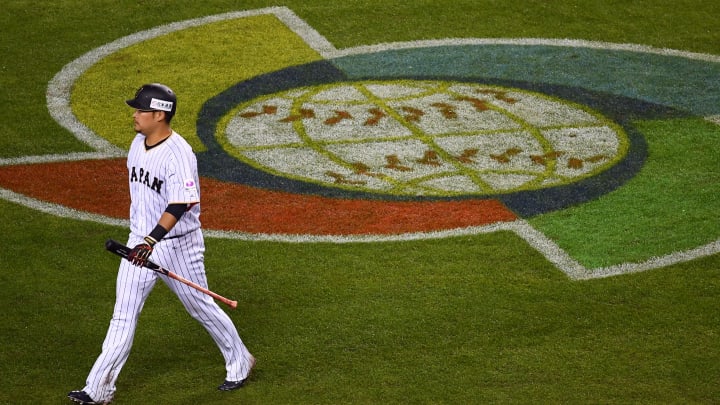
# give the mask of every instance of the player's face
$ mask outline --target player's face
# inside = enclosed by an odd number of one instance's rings
[[[159,124],[162,117],[162,113],[155,111],[151,111],[135,110],[135,113],[133,114],[134,126],[134,130],[141,133],[146,134],[153,133]]]

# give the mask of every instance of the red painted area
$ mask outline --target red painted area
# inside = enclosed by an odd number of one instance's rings
[[[129,194],[127,180],[127,170],[124,159],[114,159],[112,160],[90,160],[86,161],[23,165],[0,167],[0,187],[40,200],[54,203],[80,210],[104,215],[117,218],[127,218],[129,214]]]
[[[462,227],[484,225],[502,221],[512,221],[518,217],[497,200],[473,200],[430,202],[398,202],[340,199],[265,190],[238,184],[221,182],[210,178],[201,178],[203,226],[207,229],[273,234],[342,235],[383,235],[444,230]],[[114,159],[10,166],[0,167],[0,187],[37,199],[58,204],[79,210],[117,218],[127,218],[129,203],[125,159]]]

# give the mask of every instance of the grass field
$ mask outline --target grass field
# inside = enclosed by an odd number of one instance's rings
[[[720,402],[720,255],[716,254],[645,272],[574,282],[516,233],[504,232],[391,242],[305,243],[207,238],[206,262],[211,289],[239,300],[238,310],[229,312],[258,363],[247,386],[237,392],[221,393],[214,389],[224,378],[223,360],[207,333],[187,315],[170,291],[159,283],[145,306],[129,361],[120,376],[115,403],[205,404],[486,403],[711,404]],[[580,261],[591,268],[647,258],[654,253],[686,250],[717,239],[720,172],[716,161],[720,132],[706,117],[720,115],[720,104],[696,102],[692,92],[683,93],[683,79],[704,90],[702,101],[719,99],[716,57],[720,56],[720,32],[716,28],[720,5],[701,1],[523,1],[345,1],[75,1],[37,2],[9,0],[0,16],[0,106],[0,158],[5,166],[25,157],[92,152],[91,148],[53,120],[45,103],[48,84],[63,67],[87,52],[126,36],[165,24],[234,11],[285,5],[338,49],[392,42],[455,38],[552,38],[632,44],[710,55],[707,70],[687,70],[676,78],[666,77],[654,101],[674,100],[693,111],[693,118],[635,121],[638,131],[652,132],[645,171],[610,195],[572,209],[529,219]],[[101,249],[106,238],[125,240],[127,228],[52,215],[0,198],[0,280],[3,292],[0,296],[0,403],[67,403],[66,392],[81,388],[101,345],[112,312],[117,259]],[[112,127],[123,123],[123,117],[108,115],[106,137],[120,146],[126,139]],[[621,86],[642,92],[650,85],[639,76]],[[79,114],[93,119],[92,103],[78,99]],[[542,72],[543,77],[561,78],[567,74],[557,59],[554,72]],[[184,117],[178,124],[192,137],[194,117]],[[615,205],[623,212],[610,218],[597,215]],[[212,77],[206,82],[223,89],[224,77]],[[117,92],[122,75],[104,83]],[[182,53],[175,49],[164,53],[182,62]],[[304,63],[316,57],[307,52],[295,63]],[[274,61],[291,55],[260,54]],[[200,104],[210,94],[194,94]],[[605,84],[600,77],[586,88]]]

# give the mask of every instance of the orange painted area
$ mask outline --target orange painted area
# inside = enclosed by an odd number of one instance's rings
[[[201,178],[202,222],[206,229],[272,234],[327,235],[385,235],[415,232],[429,232],[471,226],[476,226],[517,219],[516,215],[497,200],[481,200],[405,202],[341,199],[266,190],[239,184],[222,182],[209,178]],[[128,218],[129,202],[125,159],[114,159],[10,166],[0,167],[0,187],[40,200],[51,202],[79,210],[117,218]]]

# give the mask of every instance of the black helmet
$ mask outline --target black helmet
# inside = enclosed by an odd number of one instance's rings
[[[174,115],[176,111],[177,101],[175,93],[168,87],[162,84],[156,83],[146,84],[139,88],[136,93],[134,98],[126,101],[128,105],[136,109],[146,111],[165,111],[169,121]]]

